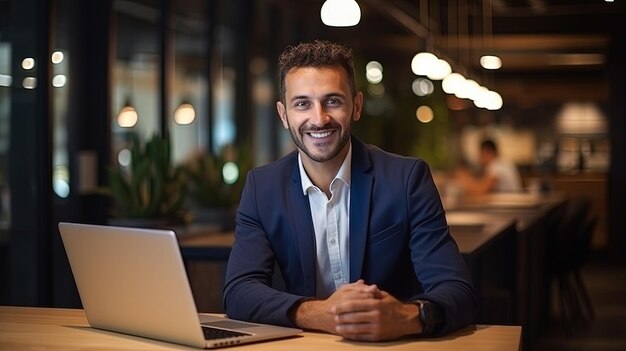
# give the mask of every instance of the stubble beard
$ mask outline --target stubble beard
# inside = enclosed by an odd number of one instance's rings
[[[292,139],[298,148],[314,161],[319,162],[325,162],[334,159],[340,153],[350,140],[352,121],[352,117],[346,129],[343,129],[338,123],[330,123],[322,127],[308,127],[302,126],[297,132],[288,121],[289,131]],[[339,139],[337,145],[328,153],[319,155],[315,155],[305,144],[303,140],[304,130],[308,132],[330,128],[337,128],[339,135]]]

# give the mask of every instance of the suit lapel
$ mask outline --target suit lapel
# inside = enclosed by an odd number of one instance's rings
[[[370,167],[370,162],[368,153],[365,145],[359,140],[352,136],[352,166],[350,195],[351,199],[350,204],[350,239],[350,281],[353,282],[361,278],[368,230],[368,225],[370,214],[371,197],[373,186],[373,178],[370,174],[366,172]]]
[[[288,187],[288,195],[289,203],[288,212],[290,223],[291,233],[298,244],[301,265],[303,276],[303,281],[305,289],[302,293],[307,296],[314,296],[316,292],[316,273],[315,264],[316,260],[315,241],[315,237],[308,198],[303,195],[298,165],[296,156],[294,171],[291,184]]]

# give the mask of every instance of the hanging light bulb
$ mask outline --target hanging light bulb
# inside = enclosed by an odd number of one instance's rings
[[[134,107],[127,102],[123,108],[120,111],[117,118],[117,122],[120,127],[125,128],[130,128],[135,126],[137,122],[138,118],[138,114]]]
[[[443,79],[442,84],[442,89],[448,94],[454,94],[460,89],[461,89],[466,79],[465,77],[458,73],[451,73]]]
[[[412,60],[411,64],[411,68],[414,74],[421,75],[425,76],[434,71],[434,70],[438,63],[438,57],[431,53],[427,52],[421,52],[416,54]]]
[[[466,79],[463,83],[461,87],[455,92],[455,96],[459,98],[469,99],[473,96],[475,95],[476,90],[478,90],[480,86],[477,82],[471,79]]]
[[[483,68],[490,70],[496,70],[502,67],[502,62],[500,58],[500,57],[492,55],[485,55],[480,58],[480,63]]]
[[[488,91],[490,92],[486,93],[488,96],[487,100],[488,99],[486,107],[489,110],[498,110],[502,107],[503,103],[503,99],[502,99],[501,95],[494,91]]]
[[[379,62],[375,61],[370,61],[366,66],[366,78],[370,84],[376,84],[381,82],[383,78],[383,67]]]
[[[449,63],[443,59],[438,59],[430,71],[429,73],[428,71],[427,77],[432,80],[442,80],[452,72],[451,67]]]
[[[359,23],[361,16],[361,11],[358,3],[354,0],[326,0],[321,9],[320,14],[322,22],[327,26],[338,27],[348,27],[357,25]]]
[[[186,125],[190,124],[194,121],[195,117],[195,110],[192,104],[188,103],[183,103],[176,108],[174,115],[174,121],[178,124],[182,125]]]

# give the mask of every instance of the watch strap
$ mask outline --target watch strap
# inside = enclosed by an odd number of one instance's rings
[[[419,309],[419,318],[422,323],[423,327],[422,333],[419,334],[419,336],[425,337],[433,335],[443,320],[441,311],[439,306],[435,303],[429,300],[423,299],[419,299],[412,302],[417,305]]]

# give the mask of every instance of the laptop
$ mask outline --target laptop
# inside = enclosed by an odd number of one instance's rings
[[[301,333],[300,329],[239,321],[216,315],[198,314],[175,234],[170,230],[115,227],[62,222],[58,225],[62,240],[89,324],[94,328],[117,332],[201,348],[215,348],[288,337]]]

